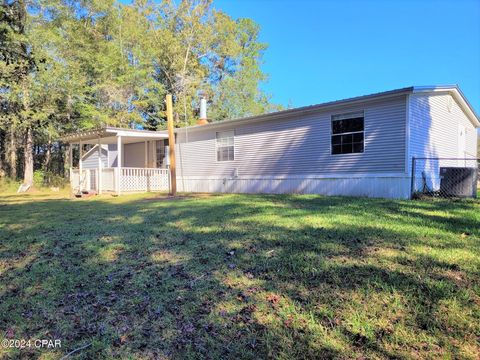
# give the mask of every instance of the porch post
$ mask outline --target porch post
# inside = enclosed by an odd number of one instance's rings
[[[69,143],[69,150],[68,154],[69,158],[69,173],[70,191],[70,195],[73,196],[73,148],[72,150],[73,146],[72,143]]]
[[[70,183],[72,180],[72,174],[73,160],[73,156],[72,143],[69,143],[69,154],[68,152],[69,160],[69,177]]]
[[[122,137],[119,135],[117,135],[117,164],[116,189],[117,194],[120,195],[121,191],[121,176],[122,178],[121,172],[122,152]]]
[[[101,194],[102,192],[102,167],[101,150],[101,146],[100,137],[98,137],[98,171],[97,180],[98,184],[97,189],[98,194]]]
[[[79,189],[80,193],[83,189],[82,188],[83,180],[82,182],[83,170],[83,159],[82,161],[83,153],[83,144],[81,140],[79,143]]]

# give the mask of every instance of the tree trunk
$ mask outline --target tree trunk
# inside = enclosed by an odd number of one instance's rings
[[[6,156],[7,152],[6,151],[6,135],[4,131],[0,130],[0,178],[1,178],[5,177],[6,173],[5,171],[4,156]]]
[[[15,180],[17,177],[17,145],[14,127],[12,125],[10,128],[9,140],[8,153],[8,160],[10,172],[9,174],[11,178]]]
[[[22,82],[23,94],[22,102],[23,104],[23,110],[25,114],[22,118],[22,122],[26,129],[24,147],[24,184],[32,186],[33,184],[33,170],[34,166],[33,159],[33,126],[31,120],[28,115],[30,108],[29,79],[26,75]]]
[[[65,179],[70,180],[70,155],[70,148],[68,147],[72,145],[69,145],[63,144],[61,147],[63,154],[62,158],[64,159],[63,164],[63,175]]]
[[[26,133],[24,152],[25,163],[24,164],[24,183],[28,185],[33,185],[33,138],[32,131],[31,127],[28,127]]]
[[[44,162],[43,166],[43,170],[46,172],[49,172],[50,168],[51,159],[51,155],[52,143],[50,135],[48,138],[47,148],[46,149]]]

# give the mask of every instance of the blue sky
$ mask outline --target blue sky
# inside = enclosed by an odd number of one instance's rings
[[[478,113],[480,113],[480,0],[387,0],[350,1],[344,0],[295,0],[214,0],[214,6],[235,18],[246,17],[253,19],[261,26],[261,41],[268,43],[269,47],[264,55],[263,69],[269,76],[269,81],[262,86],[272,97],[273,102],[286,105],[290,102],[294,107],[313,104],[414,85],[458,84]]]

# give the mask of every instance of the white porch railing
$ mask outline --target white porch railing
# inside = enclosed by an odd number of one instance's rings
[[[116,169],[112,168],[103,168],[102,171],[102,191],[115,191],[115,179]],[[98,168],[93,170],[98,171]]]
[[[124,168],[120,169],[120,192],[161,191],[169,191],[169,170],[156,168]],[[98,186],[98,169],[83,169],[81,177],[78,169],[72,169],[71,174],[71,185],[74,192],[77,192],[81,190],[96,191]],[[102,191],[117,191],[116,183],[118,168],[102,168],[102,174],[101,178],[102,182],[101,187]]]
[[[81,190],[89,190],[91,189],[90,178],[90,170],[88,169],[83,169],[81,176],[80,177],[80,173],[79,169],[72,169],[71,172],[71,176],[70,180],[71,186],[74,192],[77,192]]]
[[[149,168],[121,168],[121,177],[120,175],[121,190],[126,192],[133,191],[168,191],[169,187],[169,169]]]

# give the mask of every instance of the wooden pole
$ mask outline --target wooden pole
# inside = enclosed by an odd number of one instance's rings
[[[83,188],[83,159],[82,161],[83,153],[83,144],[81,140],[79,143],[79,192],[82,192]]]
[[[175,196],[177,191],[176,180],[176,175],[175,152],[175,139],[173,119],[173,112],[172,95],[167,93],[166,99],[167,121],[168,126],[169,146],[170,173],[171,180],[170,182],[171,186],[170,191],[170,195]]]

